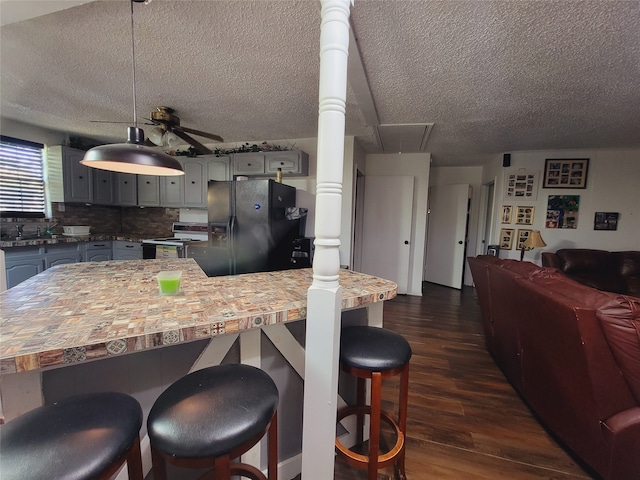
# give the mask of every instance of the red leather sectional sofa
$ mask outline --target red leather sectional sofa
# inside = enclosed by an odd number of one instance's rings
[[[586,249],[560,249],[554,253],[542,252],[542,266],[558,268],[566,275],[582,284],[601,290],[640,297],[640,251],[627,251],[611,252],[602,250]]]
[[[504,374],[538,417],[564,445],[587,464],[605,480],[640,480],[640,298],[600,291],[576,282],[557,269],[539,267],[531,263],[486,256],[468,258],[472,273],[482,314],[487,347]]]

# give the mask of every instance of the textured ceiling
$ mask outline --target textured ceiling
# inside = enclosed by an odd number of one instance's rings
[[[355,0],[351,20],[375,109],[364,103],[362,77],[352,76],[348,94],[346,134],[357,136],[368,152],[380,151],[373,131],[376,124],[433,124],[425,149],[433,153],[434,165],[475,165],[504,152],[539,149],[640,147],[640,1],[499,1]],[[176,1],[154,0],[134,5],[136,48],[138,118],[147,117],[155,106],[173,106],[185,126],[218,134],[230,142],[317,137],[320,3],[316,1],[220,0]],[[0,50],[1,117],[106,142],[123,141],[126,125],[91,123],[95,120],[131,121],[133,115],[129,0],[95,1],[2,26]],[[15,2],[2,0],[3,15]]]

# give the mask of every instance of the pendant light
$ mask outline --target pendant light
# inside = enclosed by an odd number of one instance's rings
[[[137,127],[135,49],[133,10],[133,2],[140,2],[144,0],[130,0],[131,12],[132,73],[133,81],[133,105],[134,127],[128,127],[128,137],[126,143],[104,145],[95,147],[87,151],[83,159],[80,163],[89,167],[117,172],[126,173],[165,176],[184,174],[183,168],[177,159],[159,150],[153,149],[144,145],[144,131]]]

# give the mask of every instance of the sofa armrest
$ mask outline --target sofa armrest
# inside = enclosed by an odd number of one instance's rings
[[[618,413],[600,423],[605,442],[610,446],[610,454],[608,473],[605,477],[620,480],[636,480],[640,478],[640,437],[640,407],[636,407]]]
[[[551,252],[544,252],[541,254],[542,262],[542,266],[547,267],[561,269],[560,262],[558,257],[555,253]]]

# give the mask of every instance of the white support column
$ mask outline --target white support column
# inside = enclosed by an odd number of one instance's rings
[[[342,210],[342,178],[344,155],[344,141],[349,30],[350,0],[322,0],[320,50],[319,106],[318,133],[316,211],[315,236],[315,253],[313,265],[313,282],[308,291],[305,363],[304,409],[302,459],[302,480],[333,479],[337,402],[338,364],[341,306],[341,289],[339,283],[340,214]]]

